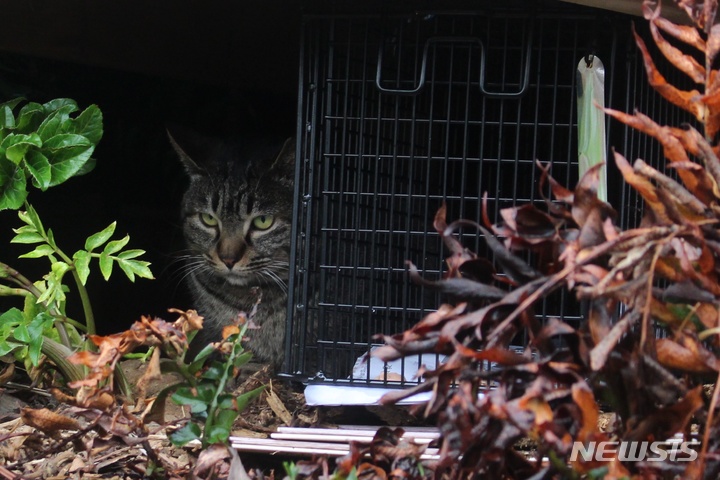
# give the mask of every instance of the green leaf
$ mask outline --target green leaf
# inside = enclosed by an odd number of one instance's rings
[[[85,164],[89,160],[94,149],[94,145],[81,135],[62,133],[45,140],[41,151],[49,160],[51,167],[51,177],[50,186],[54,186],[62,183],[76,174]]]
[[[237,409],[238,413],[242,411],[246,408],[250,401],[254,399],[261,394],[265,387],[266,386],[262,386],[255,389],[245,393],[236,397]]]
[[[68,133],[73,133],[84,136],[93,144],[97,144],[103,136],[103,118],[102,113],[97,105],[91,105],[84,110],[76,119],[70,121]]]
[[[60,261],[55,261],[51,266],[51,270],[57,279],[61,279],[71,268],[67,263]]]
[[[51,166],[46,156],[38,150],[31,150],[25,154],[25,166],[33,178],[33,185],[43,191],[47,190],[50,185],[52,174]]]
[[[30,341],[28,345],[28,357],[33,366],[38,366],[40,362],[41,356],[41,351],[43,343],[43,335],[38,335],[37,337],[33,337]]]
[[[133,283],[135,282],[135,274],[133,270],[132,270],[126,262],[119,260],[118,259],[118,264],[121,269],[125,274],[129,280]]]
[[[14,109],[17,105],[24,101],[26,99],[23,97],[18,97],[2,103],[0,103],[0,107],[4,107],[5,106],[9,107],[10,109]]]
[[[130,249],[132,250],[127,250],[122,252],[117,255],[118,258],[125,260],[132,259],[140,256],[146,253],[144,250],[138,249]]]
[[[142,278],[150,279],[154,279],[153,275],[149,267],[151,262],[136,260],[131,260],[117,259],[118,263],[121,268],[131,280],[134,280],[134,276],[136,275]]]
[[[15,210],[20,208],[23,204],[27,196],[26,186],[27,186],[25,174],[21,167],[8,161],[3,161],[0,157],[0,210],[11,209]]]
[[[36,133],[26,134],[18,134],[12,133],[5,137],[0,144],[0,150],[5,151],[6,157],[16,165],[20,163],[24,159],[25,155],[30,147],[36,147],[40,148],[42,145],[42,141]]]
[[[94,157],[90,157],[87,161],[75,174],[76,177],[84,175],[93,171],[96,166],[97,162],[97,161]]]
[[[77,110],[77,106],[69,104],[60,107],[51,112],[45,108],[46,112],[49,114],[41,123],[37,130],[38,134],[44,142],[45,141],[59,134],[66,133],[65,129],[69,126],[68,124],[69,114]]]
[[[13,307],[0,315],[0,326],[13,326],[18,325],[24,321],[23,312],[17,308]]]
[[[217,424],[213,424],[208,428],[206,428],[204,439],[204,443],[208,444],[221,443],[226,443],[229,437],[230,433],[230,428],[226,425]]]
[[[181,387],[171,396],[171,400],[178,405],[182,405],[189,406],[191,410],[191,413],[197,413],[207,411],[208,405],[209,402],[194,395],[190,387]]]
[[[99,264],[101,273],[106,281],[110,278],[112,271],[113,264],[113,260],[110,256],[103,252],[99,258]]]
[[[33,138],[34,137],[30,137],[26,139],[21,139],[8,148],[5,152],[6,157],[11,161],[17,165],[18,164],[25,159],[25,157],[30,147],[35,146],[39,146],[32,142]]]
[[[15,328],[14,332],[14,336],[16,340],[25,344],[30,343],[31,337],[26,324],[20,324]]]
[[[128,243],[130,239],[129,235],[128,235],[119,240],[112,241],[108,243],[104,249],[103,253],[108,254],[106,255],[111,255],[118,252]]]
[[[116,227],[116,222],[113,222],[107,227],[101,231],[92,235],[88,237],[85,243],[85,250],[90,252],[102,245],[110,239],[114,232]]]
[[[20,220],[27,224],[32,226],[37,231],[43,235],[45,235],[44,227],[38,215],[36,210],[30,205],[28,205],[28,209],[25,211],[18,212],[18,216]]]
[[[249,362],[252,358],[252,352],[248,351],[246,351],[236,357],[233,363],[234,368],[239,368],[243,366]]]
[[[75,100],[67,98],[57,98],[59,99],[54,99],[42,105],[47,114],[59,110],[68,110],[68,114],[78,110],[77,104]]]
[[[24,254],[19,256],[18,258],[38,258],[45,257],[51,255],[55,253],[54,249],[50,245],[44,244],[37,246],[33,251]]]
[[[16,349],[23,346],[23,344],[11,341],[8,341],[4,339],[0,339],[0,356],[6,355],[12,352]]]
[[[222,364],[218,362],[213,362],[211,366],[202,374],[201,378],[209,380],[217,380],[222,378],[224,372],[224,368]]]
[[[169,440],[176,446],[183,446],[188,443],[199,438],[200,438],[201,432],[200,428],[196,423],[188,422],[185,426],[177,430],[169,435]]]
[[[85,285],[90,272],[89,263],[90,265],[91,256],[88,251],[81,250],[76,252],[73,256],[73,263],[80,279],[82,285]]]
[[[13,229],[18,234],[10,240],[10,243],[25,244],[31,244],[35,243],[44,242],[44,237],[38,233],[34,229],[31,231],[21,231],[21,229]]]
[[[37,130],[42,120],[44,113],[44,107],[38,103],[30,102],[22,107],[19,112],[17,120],[16,131],[23,133],[38,131]]]
[[[15,125],[15,119],[12,111],[12,107],[11,107],[6,104],[2,104],[4,105],[0,105],[0,128],[14,129]]]

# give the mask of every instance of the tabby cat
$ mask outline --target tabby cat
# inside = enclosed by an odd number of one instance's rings
[[[295,142],[290,138],[283,143],[267,139],[251,139],[230,143],[200,141],[196,138],[175,141],[171,133],[170,140],[190,177],[190,183],[182,202],[183,233],[188,249],[187,277],[195,308],[205,317],[204,326],[190,351],[197,351],[209,342],[217,340],[223,327],[237,318],[239,311],[250,313],[257,300],[261,296],[252,322],[260,328],[248,330],[246,347],[253,353],[255,359],[276,368],[282,364],[284,353],[288,277],[295,152]]]

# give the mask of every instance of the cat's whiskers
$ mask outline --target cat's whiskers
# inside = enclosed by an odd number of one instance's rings
[[[287,295],[288,291],[287,286],[283,280],[274,272],[270,270],[265,269],[258,272],[261,276],[272,281],[275,285],[279,287],[282,292]]]

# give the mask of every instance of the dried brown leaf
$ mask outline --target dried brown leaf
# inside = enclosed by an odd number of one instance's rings
[[[646,19],[650,20],[650,28],[653,39],[663,55],[674,65],[694,81],[699,84],[705,83],[705,68],[698,63],[692,56],[683,54],[683,52],[669,43],[659,32],[659,28],[658,21],[661,9],[659,4],[654,10],[645,2],[643,6],[643,12]],[[682,38],[689,37],[677,26],[670,31],[680,33]],[[665,21],[664,25],[669,28],[669,22]]]
[[[691,127],[683,132],[682,138],[684,146],[691,152],[699,157],[703,160],[707,172],[712,183],[712,190],[716,198],[720,198],[720,160],[707,140],[695,129]],[[677,172],[682,175],[682,171]]]
[[[715,356],[702,345],[697,339],[685,334],[676,339],[666,338],[656,340],[656,349],[657,359],[659,363],[667,368],[691,372],[699,373],[716,371],[720,370],[720,364]]]
[[[549,173],[551,165],[550,162],[544,166],[539,160],[535,163],[542,172],[539,181],[539,191],[541,196],[545,202],[549,212],[558,217],[568,220],[572,220],[571,213],[562,204],[570,206],[574,203],[574,193],[557,182]],[[550,182],[551,192],[557,201],[556,203],[545,196],[545,182]]]
[[[160,349],[155,348],[150,358],[145,367],[145,371],[144,372],[137,382],[137,388],[136,392],[138,399],[137,398],[138,405],[144,403],[146,396],[147,388],[151,383],[160,379],[161,378],[160,355]]]
[[[603,368],[611,352],[617,345],[620,340],[631,327],[637,323],[640,318],[640,314],[633,310],[625,313],[621,319],[617,322],[606,336],[591,350],[590,357],[590,365],[593,371],[597,371]]]
[[[717,6],[716,2],[709,1],[703,2],[699,2],[696,0],[676,0],[676,2],[679,7],[684,9],[692,21],[702,30],[708,30],[716,22],[714,22]]]
[[[702,388],[702,384],[687,393],[680,401],[668,407],[658,408],[644,418],[635,426],[629,421],[629,431],[625,438],[627,440],[634,440],[639,441],[662,438],[669,438],[676,433],[686,431],[688,424],[697,410],[703,407]]]
[[[700,101],[701,94],[698,90],[684,91],[679,89],[667,82],[665,78],[658,70],[642,38],[633,28],[633,33],[638,47],[641,51],[649,83],[660,95],[671,103],[691,113],[700,121],[705,120],[705,111],[704,107]]]
[[[581,428],[577,435],[576,439],[582,442],[586,442],[594,438],[597,433],[599,433],[598,428],[599,408],[592,391],[585,383],[575,382],[571,388],[573,400],[580,410],[582,414],[582,421]]]
[[[696,28],[692,26],[678,25],[659,15],[660,9],[659,3],[654,12],[652,6],[647,4],[651,2],[645,2],[643,9],[643,13],[646,19],[651,21],[659,28],[673,37],[695,48],[701,52],[705,52],[707,47],[705,42],[698,32]]]
[[[654,185],[644,176],[638,175],[623,155],[614,151],[614,156],[616,164],[621,172],[625,181],[633,187],[644,199],[646,203],[652,210],[655,216],[655,220],[660,223],[665,225],[673,223],[669,217],[665,206],[659,199]]]
[[[46,408],[36,409],[25,407],[20,412],[22,420],[25,424],[51,435],[64,430],[79,430],[81,427],[77,420],[67,416],[55,412]]]
[[[636,173],[653,180],[657,183],[660,189],[665,191],[671,195],[674,202],[674,206],[686,213],[687,211],[687,216],[694,215],[689,220],[700,220],[706,218],[709,212],[705,204],[694,195],[673,179],[663,174],[646,163],[642,159],[638,159],[633,163],[633,168]]]

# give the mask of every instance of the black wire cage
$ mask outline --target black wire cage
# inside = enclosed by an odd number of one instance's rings
[[[419,364],[430,365],[443,359],[427,357],[406,360],[392,367],[363,362],[364,357],[378,342],[374,335],[399,333],[448,300],[408,280],[406,260],[413,261],[425,278],[441,278],[447,253],[432,225],[435,212],[445,203],[448,221],[462,218],[482,222],[483,193],[491,221],[496,221],[502,208],[540,200],[536,159],[552,165],[552,176],[570,187],[578,181],[576,69],[580,59],[602,58],[606,71],[606,105],[628,112],[637,107],[662,123],[676,122],[677,111],[665,105],[646,84],[642,64],[631,38],[631,18],[610,12],[549,2],[478,2],[474,11],[415,11],[408,13],[307,15],[303,22],[298,113],[298,170],[289,300],[289,319],[284,374],[338,384],[401,386],[411,382]],[[607,122],[608,143],[632,158],[658,159],[658,146],[623,126]],[[639,201],[609,172],[609,201],[620,208],[623,226],[639,222]],[[538,315],[577,323],[582,318],[580,305],[569,295],[561,293],[543,305]],[[477,253],[485,253],[485,244],[475,231],[460,232],[462,243]]]

